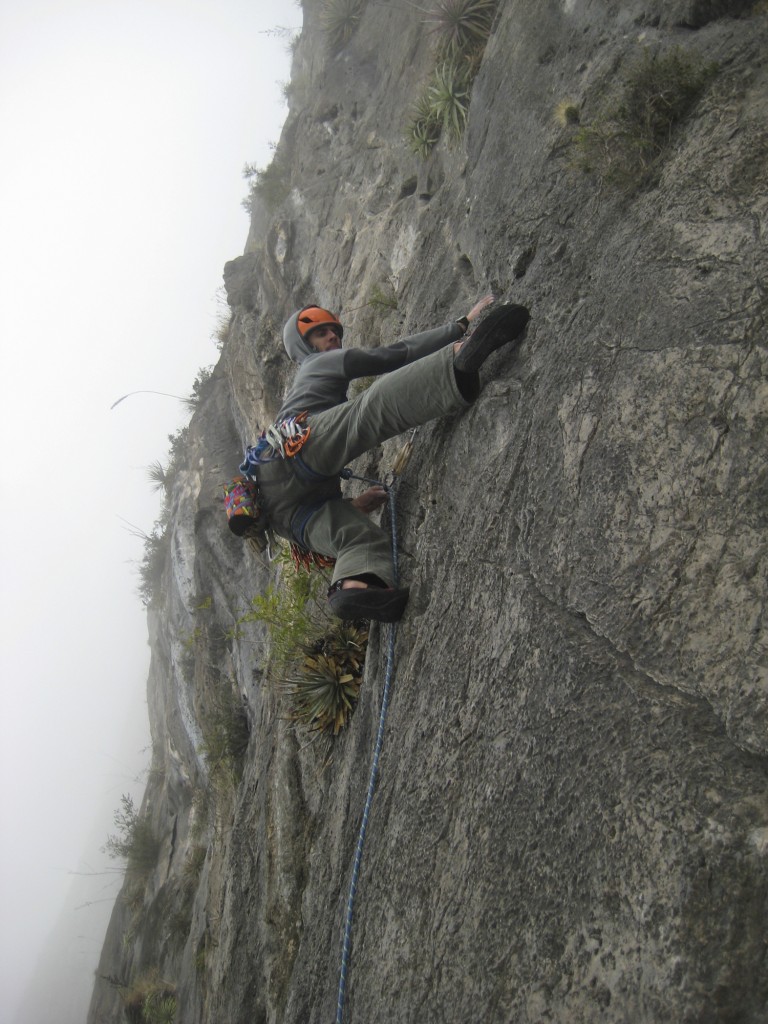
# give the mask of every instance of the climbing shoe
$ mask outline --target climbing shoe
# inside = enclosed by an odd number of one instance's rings
[[[385,622],[395,622],[401,618],[408,600],[409,592],[408,588],[386,588],[371,586],[364,588],[354,588],[342,589],[343,580],[333,584],[328,593],[329,603],[334,614],[344,621],[363,619]]]
[[[504,304],[493,310],[485,317],[462,347],[454,359],[454,368],[461,373],[476,373],[485,360],[497,349],[519,337],[523,332],[530,318],[530,314],[527,308],[514,304]]]

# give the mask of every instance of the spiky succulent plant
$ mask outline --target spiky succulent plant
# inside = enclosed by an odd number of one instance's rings
[[[457,60],[444,61],[437,67],[427,88],[427,96],[435,116],[454,139],[459,139],[465,128],[469,105],[471,83],[465,61]]]
[[[304,647],[304,657],[293,673],[284,680],[280,688],[286,697],[291,717],[311,730],[337,735],[346,724],[358,698],[361,682],[368,636],[367,630],[348,623],[341,623],[315,643]]]
[[[427,20],[438,39],[438,46],[445,56],[454,56],[459,53],[466,53],[480,46],[484,45],[490,33],[496,8],[496,0],[438,0]]]
[[[335,53],[342,49],[348,43],[358,26],[365,6],[365,0],[325,0],[321,14],[321,24],[330,52]]]
[[[442,119],[436,112],[428,94],[424,92],[414,106],[411,118],[406,128],[406,140],[410,149],[423,160],[426,160],[439,139],[442,129]]]

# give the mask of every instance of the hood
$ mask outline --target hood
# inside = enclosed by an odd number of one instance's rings
[[[283,331],[283,341],[286,352],[292,361],[300,364],[309,356],[316,353],[310,344],[302,338],[298,330],[297,321],[300,310],[296,310],[288,320],[285,325]]]
[[[292,361],[301,364],[308,356],[318,354],[308,341],[304,340],[299,332],[297,324],[299,314],[308,307],[304,307],[292,314],[284,326],[283,333],[283,341],[286,352]]]

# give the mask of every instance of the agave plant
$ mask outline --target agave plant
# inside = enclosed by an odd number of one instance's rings
[[[346,724],[358,698],[361,682],[368,636],[367,630],[359,628],[349,623],[342,623],[313,644],[303,647],[304,658],[294,673],[284,680],[280,688],[287,697],[291,717],[312,730],[337,735]]]
[[[335,53],[347,45],[358,26],[364,9],[365,0],[325,0],[321,15],[321,25],[331,52]]]
[[[439,139],[442,129],[442,119],[435,111],[429,96],[425,91],[417,102],[413,110],[411,119],[406,128],[406,140],[410,149],[423,160],[426,160]]]
[[[438,48],[446,56],[454,56],[459,53],[465,53],[484,45],[490,33],[496,8],[496,0],[439,0],[426,21],[433,26],[432,30],[438,38]]]
[[[431,82],[427,89],[427,94],[433,114],[443,125],[454,139],[459,139],[464,131],[468,112],[471,83],[465,62],[457,60],[444,62],[435,69]]]
[[[143,1008],[143,1020],[148,1024],[174,1024],[177,1007],[177,1001],[174,995],[155,992],[147,996]]]
[[[168,473],[159,460],[154,460],[147,468],[147,476],[152,486],[153,491],[165,490],[169,482],[169,477]]]

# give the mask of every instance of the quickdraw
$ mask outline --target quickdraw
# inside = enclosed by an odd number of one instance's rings
[[[310,550],[304,547],[297,542],[292,542],[290,547],[293,563],[297,572],[303,569],[308,573],[314,568],[324,569],[332,567],[335,563],[335,559]]]
[[[290,417],[272,425],[264,432],[264,436],[274,452],[279,453],[282,458],[292,458],[298,453],[309,438],[311,431],[311,426],[306,422],[308,413],[304,412],[294,417]]]
[[[258,465],[279,458],[291,458],[299,452],[310,436],[311,428],[307,421],[307,411],[273,424],[261,433],[256,445],[250,447],[246,450],[244,462],[240,465],[240,472],[253,476]]]

